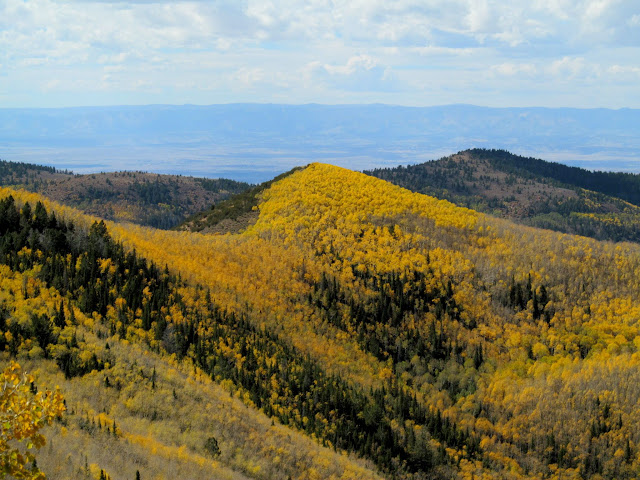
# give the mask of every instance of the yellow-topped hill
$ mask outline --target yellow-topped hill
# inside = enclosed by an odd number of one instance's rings
[[[205,388],[230,388],[255,414],[255,409],[329,447],[363,457],[384,476],[414,478],[636,478],[640,467],[640,341],[640,247],[634,244],[614,244],[515,225],[348,170],[324,164],[312,164],[274,183],[260,195],[257,221],[240,234],[213,235],[161,231],[132,225],[108,224],[109,233],[131,250],[182,277],[160,319],[146,324],[144,310],[114,310],[85,328],[109,333],[108,340],[156,352],[151,358],[194,364],[214,382]],[[325,477],[318,464],[288,469],[303,478]],[[265,475],[246,467],[242,474],[259,478]],[[278,454],[279,462],[291,462],[292,458]]]

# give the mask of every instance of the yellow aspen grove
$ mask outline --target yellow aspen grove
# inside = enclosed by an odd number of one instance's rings
[[[329,165],[311,164],[273,182],[258,194],[248,223],[240,233],[209,234],[161,230],[130,224],[100,222],[27,193],[5,189],[0,192],[4,236],[0,246],[0,356],[6,363],[18,359],[46,385],[60,384],[69,408],[66,424],[52,424],[51,455],[43,448],[37,465],[62,478],[80,470],[134,478],[138,465],[148,465],[141,478],[201,477],[209,471],[222,478],[333,478],[634,479],[640,470],[640,244],[614,243],[519,225],[395,186],[376,178]],[[120,455],[107,455],[96,445],[106,445]]]

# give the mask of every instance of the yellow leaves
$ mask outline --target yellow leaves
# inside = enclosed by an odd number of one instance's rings
[[[147,302],[151,299],[152,295],[152,293],[149,287],[150,286],[145,286],[143,290],[143,297]]]
[[[549,351],[547,347],[543,344],[539,342],[536,342],[532,347],[532,352],[535,358],[540,359],[545,356],[549,355]]]
[[[422,368],[418,354],[396,371],[401,387],[445,411],[461,425],[480,435],[489,462],[522,476],[510,455],[519,456],[523,445],[540,446],[550,432],[567,431],[568,453],[584,459],[589,425],[574,412],[591,412],[595,398],[606,398],[615,407],[634,405],[624,412],[625,433],[637,425],[639,397],[633,386],[639,384],[640,344],[640,254],[637,246],[600,244],[590,240],[538,231],[486,217],[433,198],[415,194],[363,175],[327,165],[314,164],[275,184],[263,194],[258,222],[243,234],[219,236],[159,231],[128,225],[110,225],[110,233],[158,264],[211,291],[211,300],[238,314],[243,312],[254,325],[290,339],[292,347],[318,361],[326,370],[362,387],[386,385],[395,377],[390,363],[363,352],[348,308],[337,308],[331,313],[342,320],[342,326],[328,325],[315,301],[313,285],[325,276],[336,280],[344,293],[365,306],[376,292],[361,281],[364,273],[380,274],[416,271],[425,274],[424,295],[436,294],[431,310],[406,312],[401,322],[422,334],[433,324],[449,335],[448,349],[463,348],[456,354],[459,373],[474,380],[474,387],[453,399],[442,385],[456,372],[433,373]],[[537,299],[544,298],[549,317],[535,315],[532,294],[517,308],[508,302],[509,288],[515,281],[525,286],[529,278]],[[234,342],[216,339],[212,347],[237,368],[246,362]],[[142,310],[137,311],[126,338],[147,341],[152,351],[163,344],[141,330]],[[7,280],[3,270],[0,281],[12,284],[8,291],[31,294],[43,286],[32,278]],[[463,478],[488,478],[491,474],[478,462],[462,459]],[[29,327],[29,312],[44,308],[30,299],[7,299],[30,305],[9,319]],[[203,296],[189,285],[179,291],[186,305],[207,308]],[[265,372],[277,361],[273,356],[257,367],[274,390],[287,388]],[[227,380],[220,385],[246,404],[251,404],[248,393]],[[146,394],[126,400],[128,410],[141,412],[150,400]],[[162,312],[168,322],[184,324],[182,309],[165,307]],[[127,307],[123,298],[106,311],[111,320]],[[473,366],[472,348],[481,346],[484,359],[480,368]],[[101,328],[98,316],[86,321],[79,311],[75,316],[87,327]],[[274,412],[293,412],[273,393]],[[38,348],[26,343],[18,355],[40,356]],[[173,444],[171,455],[186,457],[194,451]],[[569,471],[552,464],[544,474],[560,477]],[[305,473],[322,475],[327,469],[319,460]],[[451,304],[436,295],[452,282]],[[287,449],[276,457],[289,465],[294,453]],[[99,270],[111,274],[111,261],[102,259]],[[224,419],[240,426],[241,412]],[[34,253],[25,248],[21,256],[26,263]],[[153,285],[142,291],[147,306]],[[246,473],[252,470],[251,462],[239,461]],[[203,374],[194,372],[193,386],[201,380]],[[92,350],[87,348],[80,358],[85,362]],[[154,453],[166,451],[154,444]],[[360,478],[351,471],[344,477]],[[620,458],[619,449],[611,457]]]
[[[116,309],[123,312],[127,304],[125,299],[121,297],[118,297],[115,301],[115,305]]]
[[[382,381],[386,383],[392,380],[395,376],[392,370],[388,367],[385,367],[381,369],[379,373],[379,377]]]
[[[31,467],[27,467],[35,458],[31,450],[41,448],[45,443],[45,438],[38,432],[42,427],[49,424],[65,410],[61,394],[57,389],[54,393],[47,391],[34,394],[30,392],[30,385],[34,380],[33,376],[25,374],[17,363],[11,362],[0,376],[0,473],[3,477],[7,474],[19,478],[39,479],[45,477],[40,471]],[[24,448],[19,446],[20,442],[25,442]]]
[[[99,465],[95,464],[96,463],[92,463],[88,465],[89,469],[90,476],[94,479],[97,480],[100,478],[101,469],[100,469]]]
[[[328,238],[320,233],[329,228],[341,231],[343,237],[350,238],[357,236],[360,226],[369,224],[374,217],[383,221],[405,215],[409,213],[434,220],[438,226],[452,226],[456,228],[469,228],[476,224],[476,213],[427,196],[415,194],[377,179],[329,165],[313,164],[308,167],[274,184],[263,195],[263,201],[260,205],[260,217],[257,224],[248,230],[248,234],[264,234],[268,231],[277,234],[284,239],[295,237],[297,242],[304,241],[311,245]],[[387,226],[377,226],[373,231],[364,229],[366,234],[378,236],[381,246],[394,239]]]
[[[201,466],[205,466],[210,470],[212,474],[221,475],[222,473],[222,478],[227,478],[228,474],[226,470],[220,466],[219,462],[208,459],[200,455],[195,454],[189,451],[184,445],[178,446],[169,446],[159,442],[149,435],[124,434],[124,437],[131,443],[139,445],[150,451],[154,455],[159,455],[171,459],[177,459],[182,461],[193,462]]]
[[[112,266],[112,260],[109,258],[105,259],[98,259],[99,264],[99,268],[100,270],[103,274],[110,270]]]

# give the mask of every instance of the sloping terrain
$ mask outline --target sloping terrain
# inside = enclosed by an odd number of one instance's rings
[[[44,387],[59,382],[70,399],[68,427],[59,423],[50,434],[53,454],[46,456],[46,470],[106,468],[115,479],[139,470],[142,477],[199,477],[187,468],[220,468],[211,476],[265,478],[364,478],[451,479],[637,478],[640,473],[640,305],[640,245],[614,244],[522,226],[409,191],[370,176],[323,164],[312,164],[272,184],[257,197],[258,219],[241,234],[216,235],[160,230],[129,224],[100,224],[58,206],[49,207],[76,227],[57,227],[41,206],[25,210],[21,203],[38,199],[14,192],[20,207],[2,227],[4,278],[15,278],[2,292],[6,303],[4,358],[16,357],[37,372]],[[228,394],[250,419],[244,431],[232,423]],[[200,431],[201,412],[224,411]],[[115,447],[114,436],[123,454],[109,464],[103,453]],[[63,434],[86,441],[64,442]],[[67,444],[81,446],[66,454]]]
[[[284,178],[301,168],[297,167],[276,177],[271,180],[244,191],[212,205],[209,209],[203,210],[191,216],[175,228],[177,230],[206,233],[239,233],[257,221],[258,217],[257,208],[261,194],[275,182]]]
[[[9,162],[0,162],[0,185],[10,185],[41,193],[47,197],[70,206],[80,209],[89,214],[117,221],[127,221],[160,228],[170,228],[180,223],[187,217],[208,208],[213,204],[231,195],[239,193],[249,188],[248,184],[225,179],[213,179],[153,174],[141,172],[117,172],[81,175],[74,175],[68,172],[60,172],[51,167]]]
[[[640,241],[640,175],[608,172],[591,172],[583,169],[531,158],[521,157],[502,150],[473,149],[434,161],[421,164],[364,172],[414,191],[445,198],[459,205],[494,215],[512,219],[524,224],[606,240],[619,241]]]
[[[15,162],[11,162],[0,160],[0,186],[21,186],[25,188],[37,191],[40,187],[49,183],[69,178],[73,176],[71,172],[58,170],[54,167],[38,165],[27,163]]]
[[[256,352],[286,352],[292,372],[305,362],[287,350],[287,346],[246,324],[240,325],[201,290],[188,287],[176,277],[117,245],[109,236],[105,225],[59,205],[45,207],[40,196],[2,189],[0,193],[0,362],[5,365],[10,357],[16,358],[37,378],[31,389],[35,391],[59,385],[65,398],[66,414],[45,433],[50,442],[37,454],[38,464],[52,479],[97,478],[149,478],[211,478],[232,479],[255,478],[378,478],[366,463],[328,449],[257,410],[250,393],[237,378],[253,371],[234,367],[234,345],[255,343]],[[197,318],[204,318],[219,338],[215,337],[219,375],[209,377],[190,356],[193,340],[199,336],[193,329]]]
[[[635,387],[639,309],[637,305],[639,246],[616,246],[511,224],[429,197],[418,195],[366,176],[330,166],[314,164],[274,184],[263,194],[258,222],[240,236],[210,236],[131,229],[116,229],[127,244],[181,272],[183,278],[210,286],[212,297],[267,329],[289,338],[295,348],[309,355],[330,372],[369,392],[378,404],[363,427],[379,425],[364,445],[386,445],[375,454],[359,450],[387,471],[451,476],[453,467],[462,476],[496,478],[550,478],[554,476],[624,478],[637,476],[637,403],[639,392]],[[413,397],[449,426],[427,419],[413,403]],[[384,425],[389,425],[391,444],[385,444]]]

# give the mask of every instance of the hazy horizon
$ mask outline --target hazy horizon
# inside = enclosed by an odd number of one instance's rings
[[[262,180],[291,166],[321,160],[356,169],[420,162],[471,147],[499,148],[594,169],[640,170],[640,6],[636,0],[561,2],[554,0],[503,2],[496,0],[420,0],[331,2],[298,0],[222,0],[214,2],[175,0],[68,1],[64,0],[4,0],[0,6],[0,158],[51,163],[80,170],[126,167]],[[168,112],[180,117],[172,124]]]
[[[378,104],[364,105],[293,105],[245,103],[202,106],[192,105],[100,106],[47,109],[0,109],[0,159],[51,165],[81,173],[120,170],[134,170],[211,177],[224,177],[252,182],[264,181],[293,167],[316,161],[329,163],[357,170],[420,163],[471,148],[502,148],[514,153],[596,170],[640,171],[640,109],[496,108],[462,105],[411,107]]]

